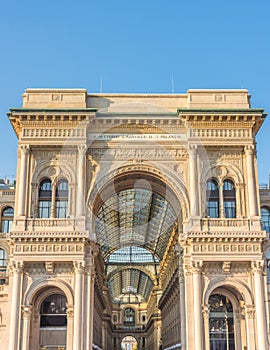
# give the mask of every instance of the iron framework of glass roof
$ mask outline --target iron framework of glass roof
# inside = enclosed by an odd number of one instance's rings
[[[148,189],[134,188],[130,188],[116,193],[107,199],[100,208],[97,214],[96,230],[97,238],[101,248],[106,267],[106,272],[109,277],[108,285],[113,302],[122,303],[134,302],[138,303],[147,301],[153,288],[154,282],[151,276],[156,276],[158,272],[159,264],[163,257],[169,240],[177,219],[174,209],[166,199],[158,194]],[[145,273],[139,266],[143,266],[149,273]]]

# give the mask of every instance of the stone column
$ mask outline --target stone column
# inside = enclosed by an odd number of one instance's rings
[[[254,147],[255,146],[251,145],[245,147],[246,158],[247,178],[248,195],[249,203],[249,208],[250,216],[258,216],[258,206],[257,199],[256,180],[254,164]]]
[[[245,311],[246,332],[247,346],[247,350],[252,350],[256,349],[255,340],[254,329],[255,331],[254,318],[255,314],[254,311],[254,307],[251,305],[245,305],[244,311]]]
[[[199,214],[199,201],[198,180],[197,159],[197,146],[195,145],[190,145],[189,148],[189,182],[190,192],[189,190],[190,196],[190,217],[197,217]]]
[[[21,307],[20,302],[21,304],[21,294],[22,280],[23,266],[23,262],[15,261],[11,267],[11,272],[13,273],[12,294],[11,306],[10,317],[10,321],[9,344],[9,350],[17,350],[18,346],[18,338],[20,333],[19,330],[20,325]]]
[[[255,304],[256,310],[255,308],[257,331],[257,345],[259,350],[268,350],[268,343],[266,319],[266,312],[264,303],[265,299],[264,287],[262,277],[263,267],[264,265],[263,261],[253,261],[252,264],[252,270],[254,277],[254,296]]]
[[[219,188],[218,186],[219,192],[219,214],[220,218],[224,218],[225,216],[224,204],[223,193],[223,188],[222,184],[219,184]]]
[[[93,342],[93,325],[94,321],[93,318],[94,312],[93,314],[94,304],[94,293],[95,273],[94,266],[88,266],[87,269],[86,273],[87,283],[86,304],[86,350],[92,350]]]
[[[73,333],[74,315],[74,309],[73,305],[67,305],[67,309],[66,313],[67,317],[67,327],[66,344],[66,350],[72,350],[73,338]]]
[[[209,350],[210,349],[210,345],[209,328],[209,315],[210,313],[209,308],[208,306],[204,306],[202,311],[203,315],[204,326],[205,344],[205,350]]]
[[[20,165],[20,174],[18,190],[18,195],[17,200],[18,206],[17,215],[20,216],[25,216],[25,207],[26,199],[27,179],[28,164],[29,152],[29,146],[27,145],[21,145],[19,148],[21,156]]]
[[[201,276],[202,262],[200,261],[195,261],[197,262],[193,262],[193,285],[194,307],[194,331],[195,349],[199,349],[202,350],[204,349],[203,338],[203,330],[202,309],[202,291]]]
[[[56,214],[56,184],[54,181],[52,184],[52,194],[51,203],[50,218],[55,218]]]
[[[79,145],[78,148],[78,153],[77,174],[77,194],[76,209],[76,213],[77,217],[79,217],[84,216],[85,212],[85,163],[86,161],[85,156],[87,148],[87,146],[85,145]]]
[[[32,307],[30,306],[23,306],[22,313],[23,321],[23,325],[22,330],[23,328],[22,335],[22,345],[21,350],[28,350],[29,348],[30,327],[31,317]]]
[[[241,326],[240,322],[241,320],[241,316],[239,310],[235,310],[234,313],[234,321],[235,337],[235,341],[236,349],[242,349],[242,341],[241,330]]]
[[[241,183],[237,184],[235,184],[236,194],[236,216],[237,218],[241,218],[243,216],[242,211],[241,194],[241,192],[243,188],[243,184]]]
[[[179,300],[180,308],[180,325],[181,329],[180,330],[181,338],[182,350],[186,350],[186,319],[185,314],[186,316],[185,299],[185,281],[183,265],[183,248],[181,247],[177,244],[175,248],[176,251],[179,259],[178,268],[179,284],[179,288],[180,302]]]
[[[84,266],[84,262],[80,261],[75,261],[74,263],[75,277],[75,289],[74,298],[75,302],[74,307],[74,328],[73,345],[73,349],[80,350],[82,350],[82,328],[83,324],[82,320],[83,318],[83,280]]]

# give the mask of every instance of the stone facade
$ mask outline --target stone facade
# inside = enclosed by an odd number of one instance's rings
[[[2,349],[15,350],[87,350],[92,349],[115,350],[123,348],[151,350],[170,349],[199,350],[230,349],[269,350],[269,286],[267,276],[269,242],[270,192],[268,188],[259,191],[257,172],[256,147],[255,137],[266,116],[263,110],[250,108],[250,97],[247,90],[190,90],[185,94],[89,94],[83,89],[27,89],[23,95],[23,107],[9,110],[8,117],[18,137],[18,158],[16,190],[7,184],[0,188],[0,202],[2,229],[0,236],[0,337]],[[130,253],[129,260],[117,261],[117,252],[126,253],[128,247]],[[140,257],[133,262],[136,251]]]

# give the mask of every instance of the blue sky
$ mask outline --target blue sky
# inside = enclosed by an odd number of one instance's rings
[[[21,95],[27,87],[84,87],[90,92],[100,92],[100,75],[102,74],[103,92],[123,92],[170,93],[172,71],[174,76],[175,93],[183,93],[192,88],[247,88],[252,96],[252,107],[261,107],[270,113],[270,30],[269,21],[270,1],[230,0],[223,1],[175,0],[162,1],[156,0],[117,1],[89,0],[38,0],[1,0],[0,5],[0,112],[1,119],[0,138],[0,177],[15,175],[16,165],[17,141],[5,114],[11,107],[21,107]],[[258,147],[259,179],[260,183],[267,182],[270,171],[270,117],[265,122],[257,137]]]

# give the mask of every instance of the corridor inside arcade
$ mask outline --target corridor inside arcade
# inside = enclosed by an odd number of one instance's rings
[[[103,267],[102,275],[105,276],[102,288],[102,296],[96,284],[95,293],[95,306],[93,340],[95,344],[106,343],[106,348],[115,350],[160,349],[163,342],[164,349],[170,345],[180,344],[180,303],[178,270],[179,260],[179,254],[175,249],[178,239],[178,226],[181,219],[181,211],[173,192],[158,179],[152,176],[136,173],[131,176],[127,174],[114,180],[113,186],[108,185],[101,194],[102,199],[94,209],[96,216],[96,226],[95,230],[100,248],[100,263]],[[104,307],[108,317],[104,319]]]

